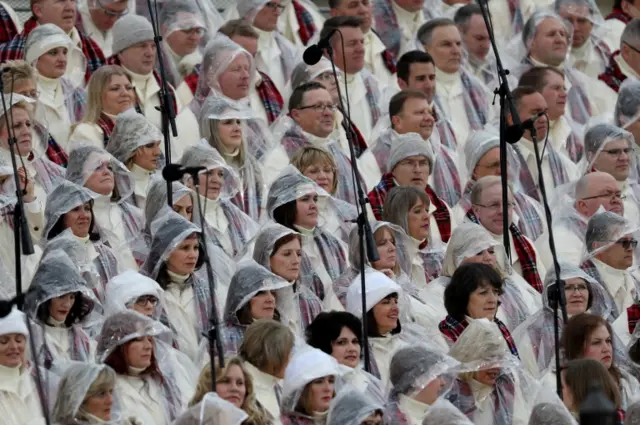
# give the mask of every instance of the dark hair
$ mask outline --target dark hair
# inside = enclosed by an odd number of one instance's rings
[[[564,374],[564,381],[571,392],[576,407],[582,405],[590,391],[593,383],[599,384],[600,388],[611,402],[615,405],[617,409],[621,409],[621,392],[619,387],[603,365],[599,361],[591,359],[576,359],[568,362],[562,370]]]
[[[83,296],[81,292],[75,292],[75,298],[74,303],[66,317],[64,323],[67,328],[82,321],[85,317],[89,315],[93,309],[93,303],[88,299]],[[36,314],[38,320],[42,323],[47,323],[47,319],[50,317],[50,313],[49,309],[51,304],[51,298],[38,307]]]
[[[527,96],[538,93],[538,92],[535,88],[527,86],[519,86],[512,91],[512,96],[514,101],[516,105],[516,107],[520,106],[520,103],[522,99],[526,96]]]
[[[367,328],[366,332],[368,337],[382,337],[378,330],[378,325],[374,315],[373,308],[371,308],[367,313]],[[397,334],[401,332],[401,324],[398,318],[398,323],[396,327],[391,332],[392,335]],[[398,299],[399,297],[398,293],[393,293],[382,299],[384,300],[392,298]]]
[[[392,117],[400,114],[402,111],[407,100],[412,99],[420,99],[427,100],[426,96],[423,92],[414,90],[402,90],[394,95],[390,100],[389,105],[389,116]]]
[[[253,38],[256,39],[259,37],[258,34],[252,26],[248,23],[241,19],[235,19],[228,21],[218,29],[218,32],[225,35],[231,39],[236,36]]]
[[[444,292],[444,304],[448,315],[459,321],[464,320],[467,311],[470,295],[477,289],[484,286],[489,285],[497,289],[502,293],[503,281],[500,275],[493,267],[486,264],[478,263],[461,264],[454,273]]]
[[[289,110],[291,111],[297,109],[301,107],[304,99],[304,95],[309,92],[315,90],[326,90],[326,87],[320,83],[312,81],[311,82],[305,83],[295,88],[291,95],[289,99]]]
[[[104,361],[104,364],[109,366],[119,375],[130,375],[125,353],[126,348],[130,343],[135,342],[135,339],[118,346]],[[151,358],[151,365],[143,372],[142,376],[151,376],[163,383],[164,379],[162,372],[160,371],[156,355],[156,347],[154,342],[154,347]]]
[[[236,313],[236,317],[239,323],[247,326],[251,324],[254,320],[251,314],[251,301],[252,297],[248,300],[246,304],[239,309]],[[280,314],[277,308],[274,311],[273,320],[280,322]],[[263,290],[264,291],[258,291],[254,296],[254,297],[267,291]],[[274,291],[269,291],[270,292],[276,292]]]
[[[343,0],[329,0],[328,3],[328,5],[330,9],[334,9],[338,7],[339,7]]]
[[[587,288],[588,292],[588,298],[587,303],[586,310],[588,310],[592,307],[593,303],[593,294],[591,284],[586,280],[579,277],[576,277],[584,282]],[[545,291],[547,291],[547,300],[551,300],[553,295],[551,291],[555,291],[555,282],[546,287]]]
[[[162,265],[160,266],[156,280],[163,290],[166,290],[170,282],[170,279],[167,270],[166,261],[163,261]],[[204,263],[205,259],[204,251],[202,246],[203,242],[202,237],[199,237],[197,233],[195,232],[184,239],[186,240],[189,239],[195,234],[196,238],[198,239],[199,245],[198,247],[199,253],[194,272],[200,269]]]
[[[565,77],[563,73],[557,69],[552,67],[533,67],[521,75],[518,84],[519,87],[530,87],[536,91],[541,93],[543,91],[545,84],[545,80],[549,72],[555,73],[563,78]]]
[[[459,8],[456,12],[453,19],[456,25],[462,28],[465,33],[467,31],[469,22],[474,15],[478,15],[482,16],[482,11],[479,5],[474,3],[471,3],[466,5]]]
[[[273,249],[269,256],[270,257],[274,256],[278,249],[284,245],[294,240],[297,240],[301,242],[301,238],[300,234],[296,233],[289,233],[276,241],[273,247]]]
[[[58,220],[50,230],[46,236],[45,234],[46,239],[49,240],[53,239],[62,233],[67,229],[64,225],[64,217],[68,212],[61,216]],[[100,234],[94,231],[95,229],[95,218],[93,210],[93,206],[94,200],[89,201],[91,208],[91,219],[89,229],[89,239],[92,241],[100,241]]]
[[[273,210],[273,219],[278,223],[293,230],[297,231],[294,227],[294,223],[296,218],[297,212],[297,200],[294,200],[279,206]]]
[[[322,29],[319,35],[320,39],[324,39],[331,31],[345,27],[354,28],[361,28],[363,24],[362,18],[355,16],[336,16],[330,18],[325,21]]]
[[[410,68],[411,64],[416,63],[433,64],[434,66],[434,61],[431,55],[423,51],[418,50],[414,50],[406,53],[401,56],[397,63],[397,77],[406,82],[410,81],[409,80],[410,74]]]
[[[341,331],[345,327],[351,330],[358,339],[361,346],[363,341],[362,334],[362,323],[356,316],[347,312],[335,311],[329,312],[322,312],[307,326],[306,333],[307,343],[311,346],[321,350],[331,356],[333,350],[332,343],[339,338]]]

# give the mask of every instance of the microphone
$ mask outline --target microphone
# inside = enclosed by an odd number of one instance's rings
[[[510,143],[517,143],[521,139],[523,135],[525,130],[533,128],[535,121],[547,112],[543,111],[537,113],[533,115],[528,119],[523,121],[519,124],[510,125],[506,129],[506,140]]]
[[[4,318],[10,314],[12,310],[14,305],[17,305],[22,302],[24,296],[25,295],[21,294],[9,300],[0,300],[0,318]]]
[[[196,175],[199,172],[207,168],[203,166],[189,167],[184,167],[179,164],[167,164],[162,171],[162,175],[165,180],[171,182],[180,180],[184,174]]]
[[[331,29],[327,35],[319,40],[317,44],[313,44],[306,48],[303,54],[303,60],[306,64],[310,65],[314,65],[318,63],[322,57],[323,53],[323,50],[330,46],[329,42],[334,33],[339,29],[335,28]]]

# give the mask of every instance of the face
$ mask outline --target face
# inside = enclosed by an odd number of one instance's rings
[[[556,120],[565,114],[567,97],[568,95],[563,77],[555,72],[550,71],[546,73],[545,79],[545,83],[542,94],[548,107],[549,120]]]
[[[297,109],[292,110],[291,115],[304,131],[313,135],[324,138],[329,136],[334,131],[334,105],[333,100],[329,92],[324,89],[312,90],[304,94],[301,106]]]
[[[38,100],[39,94],[35,81],[32,79],[25,78],[27,79],[16,79],[14,82],[14,87],[13,92],[30,98],[34,100]]]
[[[432,56],[436,67],[446,73],[456,73],[460,68],[462,57],[461,37],[456,25],[449,25],[436,28],[432,33],[431,45],[424,45],[425,50]]]
[[[22,334],[13,333],[9,334],[0,335],[0,365],[11,368],[15,368],[21,366],[24,362],[26,342],[26,337]]]
[[[391,270],[395,267],[397,259],[396,251],[395,240],[390,230],[385,227],[383,227],[375,232],[374,236],[379,255],[379,260],[372,263],[373,268],[377,270]]]
[[[105,91],[102,93],[102,104],[103,112],[112,115],[116,115],[129,109],[133,106],[135,98],[135,92],[133,86],[126,75],[113,75],[110,79]]]
[[[173,202],[172,209],[185,218],[189,221],[193,220],[192,219],[193,207],[193,200],[191,196],[187,194],[178,200]]]
[[[364,68],[365,62],[365,52],[364,35],[361,28],[340,27],[344,41],[344,51],[340,37],[333,37],[331,42],[333,47],[333,57],[337,67],[348,74],[356,74]]]
[[[194,52],[197,48],[204,34],[204,29],[200,27],[191,27],[193,28],[180,29],[172,32],[166,36],[166,40],[170,47],[176,55],[183,57]],[[193,20],[198,19],[196,15],[184,12],[178,12],[178,19],[188,19]]]
[[[490,247],[483,250],[470,257],[465,258],[462,262],[462,264],[468,264],[472,263],[479,264],[484,264],[489,265],[495,268],[497,265],[497,261],[494,247]]]
[[[224,182],[224,169],[212,169],[214,170],[209,170],[199,173],[199,194],[211,200],[217,200],[220,195]]]
[[[379,335],[386,335],[398,326],[399,310],[397,294],[391,294],[378,303],[373,308],[373,315],[377,324]]]
[[[466,32],[462,32],[464,45],[469,55],[478,60],[483,61],[486,59],[491,47],[489,35],[483,19],[481,15],[476,14],[471,17],[468,24],[467,30]]]
[[[282,245],[278,249],[270,258],[270,265],[271,271],[289,282],[293,282],[297,280],[299,276],[302,251],[301,248],[300,240],[296,238]]]
[[[494,184],[484,189],[479,203],[472,206],[473,210],[483,227],[493,234],[500,235],[503,233],[503,223],[502,218],[503,214],[502,195],[502,189],[500,184]],[[509,190],[508,197],[509,218],[511,218],[515,204],[513,196]]]
[[[216,392],[219,397],[231,403],[238,408],[242,408],[247,393],[244,373],[238,365],[232,365],[227,368],[225,376],[217,380],[216,385]]]
[[[334,190],[334,184],[336,172],[335,168],[327,162],[325,163],[318,163],[311,165],[304,169],[302,174],[311,179],[316,183],[323,189],[329,193],[332,193]]]
[[[99,30],[105,32],[113,28],[114,25],[117,20],[128,12],[128,1],[108,2],[101,4],[97,1],[95,1],[97,7],[89,9],[92,21]]]
[[[485,385],[490,386],[494,386],[500,374],[500,368],[493,368],[491,369],[487,369],[481,370],[475,373],[474,378],[477,381]]]
[[[640,7],[637,3],[637,0],[622,0],[621,3],[622,10],[633,18],[639,18],[640,16]]]
[[[256,320],[263,319],[273,319],[275,311],[275,304],[276,300],[275,291],[260,291],[249,301],[250,307],[251,317]]]
[[[628,235],[623,237],[614,243],[609,242],[605,242],[611,246],[596,254],[596,258],[615,269],[621,270],[625,270],[629,268],[633,265],[634,257],[634,246],[632,245],[636,240],[630,235]]]
[[[341,330],[340,334],[336,340],[331,342],[332,350],[331,354],[339,363],[347,366],[353,368],[357,367],[359,363],[361,347],[360,342],[356,335],[352,331],[351,329],[345,326]]]
[[[568,35],[567,30],[563,22],[553,18],[547,18],[540,22],[537,27],[535,35],[530,48],[530,55],[535,59],[550,66],[559,66],[564,60],[567,54],[568,46]]]
[[[430,167],[429,160],[423,156],[410,156],[399,162],[392,170],[392,174],[399,184],[403,186],[412,186],[423,190],[427,185],[430,172]]]
[[[433,405],[438,398],[445,385],[444,379],[438,377],[430,382],[417,394],[412,397],[414,399],[420,402],[429,405]]]
[[[533,94],[522,97],[517,107],[520,119],[523,121],[528,119],[538,113],[547,111],[547,104],[541,93],[534,93]],[[536,134],[536,139],[539,143],[545,140],[547,130],[547,120],[546,116],[542,115],[534,123],[534,127]],[[532,138],[530,130],[526,130],[523,137],[531,142]]]
[[[96,394],[88,398],[83,402],[82,408],[88,413],[104,421],[109,421],[111,418],[111,410],[113,406],[113,387],[102,390]]]
[[[90,202],[77,206],[63,216],[63,224],[66,229],[70,228],[75,236],[81,238],[86,237],[89,233],[91,222],[93,217],[92,214],[92,207]]]
[[[330,9],[330,16],[355,16],[360,17],[363,21],[363,30],[366,34],[370,29],[372,25],[372,4],[370,0],[343,0],[336,8]]]
[[[221,88],[224,95],[234,100],[239,100],[248,96],[250,87],[250,65],[249,58],[244,54],[238,54],[234,59],[226,70],[221,73],[218,80],[218,84]]]
[[[76,18],[76,0],[42,0],[33,4],[33,12],[39,24],[51,23],[57,25],[66,33],[70,33],[75,24]]]
[[[433,63],[412,63],[409,67],[409,74],[408,81],[405,81],[399,78],[397,80],[399,87],[404,90],[408,89],[420,91],[426,95],[428,104],[432,103],[436,88],[436,82],[435,67]]]
[[[628,43],[621,43],[621,55],[624,60],[634,71],[639,72],[640,68],[640,46],[636,41],[632,41]]]
[[[318,209],[317,207],[318,197],[316,193],[304,195],[296,200],[296,217],[293,223],[296,225],[306,229],[315,229],[318,223]]]
[[[138,148],[134,153],[132,160],[134,164],[148,171],[152,171],[157,169],[159,160],[162,152],[160,146],[160,141],[156,141],[147,144],[147,145]]]
[[[157,297],[153,295],[142,295],[135,300],[130,306],[131,309],[145,316],[149,317],[153,317],[154,312],[157,305],[159,301]]]
[[[629,176],[632,151],[629,143],[624,139],[620,139],[606,143],[606,144],[597,156],[593,162],[593,166],[596,170],[605,172],[610,174],[619,182],[625,182]],[[594,156],[591,154],[589,160]]]
[[[413,132],[420,134],[425,141],[432,135],[435,122],[432,109],[427,100],[423,99],[410,98],[405,101],[401,113],[391,117],[393,127],[399,134],[403,134]]]
[[[12,130],[13,134],[17,140],[17,151],[22,156],[28,156],[32,149],[32,122],[27,111],[25,109],[17,107],[13,107],[10,111],[12,119]],[[9,142],[9,134],[7,130],[6,122],[3,117],[3,121],[0,125],[0,146],[6,150],[10,151]]]
[[[584,5],[572,5],[562,6],[559,12],[560,16],[571,24],[573,28],[572,39],[572,47],[577,48],[582,47],[589,38],[593,28],[593,24],[590,19],[590,12],[588,6]]]
[[[567,280],[565,283],[565,293],[567,313],[570,316],[586,312],[589,298],[589,294],[588,287],[585,281],[579,278],[573,278]]]
[[[257,54],[258,48],[258,38],[235,35],[230,39],[242,47],[249,52],[249,53],[253,58]]]
[[[185,275],[189,275],[194,272],[199,256],[199,241],[195,234],[193,234],[178,245],[178,246],[170,255],[166,264],[168,270],[174,273]]]
[[[151,366],[154,349],[154,341],[152,336],[146,336],[137,338],[125,345],[124,348],[125,359],[128,366],[134,368],[145,369]]]
[[[606,326],[602,325],[593,331],[586,342],[584,357],[587,358],[599,361],[608,369],[612,366],[613,356],[612,338]]]
[[[239,119],[229,119],[225,120],[217,121],[218,131],[224,150],[228,153],[232,153],[239,149],[242,144],[242,136],[243,138],[241,122]]]
[[[594,215],[597,210],[602,206],[607,211],[611,211],[622,216],[624,213],[624,203],[621,197],[622,194],[615,179],[611,176],[607,174],[601,174],[597,177],[590,180],[585,196],[583,198],[576,201],[576,210],[583,216],[588,218]]]
[[[124,50],[118,54],[123,66],[136,74],[147,75],[153,71],[156,61],[156,57],[157,53],[155,43],[151,40],[140,42]]]
[[[105,196],[110,195],[113,191],[115,183],[114,182],[114,175],[110,168],[109,164],[105,161],[91,174],[85,183],[85,187],[97,193]]]
[[[500,294],[498,289],[488,284],[482,284],[470,294],[467,309],[467,313],[471,318],[476,319],[485,318],[490,320],[494,319],[497,311],[499,296]]]
[[[50,302],[49,309],[49,313],[50,317],[57,321],[61,322],[65,321],[75,301],[76,297],[76,293],[68,293],[56,298],[52,298]]]
[[[410,12],[417,12],[423,9],[424,5],[424,0],[395,0],[395,3],[402,8]]]
[[[285,7],[282,4],[282,0],[271,0],[260,10],[254,19],[253,26],[263,31],[273,31],[277,29],[278,19]]]
[[[310,408],[312,412],[317,412],[321,413],[325,412],[329,409],[332,398],[333,399],[335,379],[335,376],[325,376],[327,377],[320,378],[313,381],[309,384],[309,390]]]
[[[477,163],[472,175],[473,179],[477,181],[483,177],[490,176],[500,176],[501,172],[500,153],[500,148],[496,147],[491,149],[484,154]]]
[[[339,102],[339,97],[338,88],[332,72],[333,71],[328,71],[322,73],[315,77],[312,81],[321,84],[330,94],[334,104],[337,105]],[[337,71],[339,79],[341,74]]]
[[[56,79],[62,77],[66,71],[67,65],[67,56],[68,52],[66,47],[57,47],[46,52],[37,59],[35,67],[41,75],[47,78]]]
[[[407,215],[408,227],[408,234],[415,239],[422,241],[428,238],[430,230],[430,223],[429,204],[425,204],[422,200],[418,200],[414,206],[409,210]]]

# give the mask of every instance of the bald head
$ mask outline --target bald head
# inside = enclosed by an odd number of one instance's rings
[[[605,210],[614,212],[622,216],[624,213],[624,205],[620,195],[620,189],[614,177],[607,173],[601,172],[592,172],[584,176],[577,182],[576,189],[576,210],[583,216],[588,218],[594,215],[597,210],[602,206]]]

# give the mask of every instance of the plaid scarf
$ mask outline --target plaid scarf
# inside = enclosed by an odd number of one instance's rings
[[[299,27],[298,34],[304,46],[306,46],[308,42],[316,33],[317,29],[313,21],[311,14],[296,0],[292,0],[292,4]]]
[[[563,163],[560,155],[548,144],[547,148],[549,164],[553,180],[553,188],[569,182],[569,177]],[[528,167],[528,164],[521,152],[520,147],[517,145],[512,145],[517,153],[517,159],[521,162],[520,178],[520,182],[526,190],[527,194],[538,201],[540,201],[540,197],[538,193],[538,186],[534,182],[533,177]],[[530,186],[533,182],[533,188]]]
[[[37,134],[41,141],[46,143],[45,153],[48,159],[55,164],[62,167],[66,167],[68,160],[68,156],[65,152],[50,135],[42,124],[38,122],[34,122],[34,132]]]
[[[16,26],[11,17],[5,8],[0,5],[0,44],[6,43],[15,37],[18,33]]]
[[[295,412],[288,413],[283,413],[280,418],[282,425],[315,425],[316,423],[312,417],[303,416],[301,413]]]
[[[111,248],[100,241],[91,242],[99,256],[93,261],[93,263],[100,277],[102,287],[100,288],[101,294],[98,298],[101,302],[104,301],[104,295],[107,283],[114,277],[119,274],[117,258]],[[96,292],[95,288],[93,292]]]
[[[602,39],[592,36],[591,39],[595,50],[598,55],[603,61],[605,63],[607,63],[612,53],[608,45]]]
[[[521,32],[524,24],[524,20],[521,9],[519,0],[507,0],[508,5],[510,14],[512,21],[513,34],[517,34]]]
[[[594,262],[590,260],[587,260],[581,264],[580,268],[584,271],[601,285],[603,294],[606,299],[605,302],[608,300],[608,304],[610,305],[610,312],[609,317],[605,317],[610,323],[614,323],[612,322],[619,317],[620,313],[615,302],[613,298],[607,289],[601,276]]]
[[[340,111],[343,115],[344,119],[343,119],[341,124],[347,136],[351,136],[350,138],[353,143],[356,156],[358,158],[360,158],[361,154],[369,148],[362,134],[355,124],[347,119],[341,108]]]
[[[221,200],[220,205],[229,224],[227,231],[232,247],[233,252],[227,254],[232,257],[235,257],[238,253],[242,252],[251,236],[246,233],[245,224],[244,220],[245,214],[229,200]],[[209,234],[212,238],[212,242],[224,250],[226,250],[220,242],[220,236],[218,236],[219,231],[207,225]]]
[[[379,119],[382,115],[379,105],[381,100],[376,81],[375,77],[371,74],[362,74],[363,80],[366,90],[366,99],[371,111],[372,125],[372,129],[376,125]]]
[[[494,384],[494,388],[490,395],[493,406],[493,422],[485,425],[512,425],[513,421],[513,411],[515,399],[515,384],[514,380],[508,372],[502,371]],[[463,380],[457,379],[454,385],[454,389],[445,397],[472,421],[477,408],[475,397],[469,383]]]
[[[640,319],[640,306],[638,303],[634,303],[633,305],[627,308],[628,322],[628,328],[630,335],[633,335],[637,324]]]
[[[611,55],[607,66],[606,67],[604,72],[598,76],[598,79],[604,82],[612,89],[617,93],[622,83],[626,80],[627,76],[622,72],[619,66],[616,61],[616,57],[620,55],[620,50],[617,50]]]
[[[438,154],[436,154],[436,159],[433,170],[433,188],[438,195],[449,205],[456,205],[460,199],[462,192],[460,178],[455,160],[451,151],[443,146],[440,146]]]
[[[398,22],[392,7],[391,2],[393,0],[373,0],[373,12],[374,26],[376,29],[378,35],[393,57],[398,57],[400,52],[402,41],[402,34],[399,28]]]
[[[193,95],[195,95],[197,90],[198,81],[200,72],[201,72],[201,62],[200,64],[196,64],[191,73],[184,78],[184,82],[186,83],[190,90]]]
[[[102,112],[96,124],[100,127],[103,132],[103,139],[104,147],[106,148],[111,134],[112,134],[115,125],[114,121],[105,115]]]
[[[544,287],[538,272],[535,251],[533,245],[529,242],[516,225],[512,223],[509,227],[515,249],[522,271],[522,276],[537,292],[542,293]],[[477,217],[473,212],[473,210],[469,209],[466,216],[469,220],[477,224],[481,225],[481,224]]]
[[[453,128],[450,123],[446,118],[440,111],[438,105],[434,102],[432,110],[432,115],[436,123],[436,128],[439,134],[441,143],[448,148],[453,150],[455,152],[457,149],[457,142],[455,134]],[[441,115],[444,117],[441,120]]]
[[[321,258],[326,270],[333,281],[337,280],[345,271],[347,267],[347,258],[339,240],[332,235],[316,227],[313,237],[314,241],[320,252]]]
[[[574,163],[578,163],[582,158],[584,154],[584,147],[582,142],[577,134],[573,130],[568,137],[566,141],[566,147],[568,154],[570,158]]]
[[[628,24],[632,19],[632,17],[626,13],[620,8],[617,8],[613,7],[611,13],[605,17],[605,20],[614,19],[621,20],[624,24]]]
[[[68,333],[70,354],[70,360],[86,362],[93,360],[89,358],[90,352],[90,341],[89,337],[82,329],[79,325],[73,325],[68,328]],[[43,339],[43,343],[41,347],[41,354],[45,368],[49,370],[55,361],[53,354],[49,349],[47,343],[45,343],[46,337]]]
[[[384,50],[381,54],[383,62],[386,68],[388,69],[391,74],[395,74],[397,71],[397,65],[393,55],[389,50]]]
[[[320,313],[324,311],[324,308],[321,300],[309,289],[303,286],[296,284],[294,287],[294,302],[297,302],[301,322],[300,324],[303,329],[306,329]]]
[[[230,201],[251,218],[258,222],[262,211],[262,202],[264,194],[262,180],[260,177],[260,169],[258,164],[253,163],[253,159],[246,158],[245,163],[238,171],[243,183],[244,188],[235,195]]]
[[[440,331],[450,343],[454,344],[469,324],[466,318],[461,321],[457,320],[450,315],[447,315],[445,319],[440,322],[438,326]],[[504,338],[510,350],[511,354],[519,358],[519,355],[514,341],[506,325],[498,319],[494,317],[493,321],[498,327]]]
[[[527,162],[522,154],[520,146],[514,144],[512,146],[514,150],[516,158],[520,164],[519,176],[518,180],[527,195],[540,202],[540,197],[537,186],[530,171],[529,170]],[[547,147],[550,148],[550,145]]]
[[[284,102],[282,96],[273,82],[267,75],[260,71],[261,81],[256,87],[257,92],[261,99],[267,114],[268,124],[272,124],[281,114],[284,106]],[[296,3],[294,0],[294,6]]]
[[[464,101],[466,114],[469,121],[470,129],[477,130],[483,129],[487,122],[487,116],[485,111],[488,109],[488,101],[486,93],[483,88],[475,83],[469,74],[465,69],[461,68],[460,73],[461,79],[465,94],[463,97]]]

